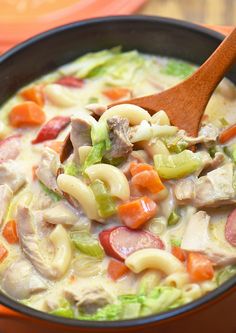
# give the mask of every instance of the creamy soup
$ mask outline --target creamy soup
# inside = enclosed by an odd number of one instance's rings
[[[85,320],[114,320],[135,318],[166,311],[190,302],[210,292],[236,273],[236,268],[236,187],[235,174],[236,152],[236,87],[225,78],[219,85],[208,104],[198,136],[194,138],[171,124],[164,109],[152,116],[144,109],[128,104],[106,108],[112,103],[165,90],[191,75],[197,68],[193,65],[179,60],[142,54],[136,51],[123,52],[118,48],[87,54],[23,88],[0,108],[0,286],[2,293],[28,306],[54,315]]]

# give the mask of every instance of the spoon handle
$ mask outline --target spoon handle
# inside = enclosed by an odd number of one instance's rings
[[[188,79],[193,82],[193,80],[198,86],[201,82],[201,87],[197,86],[197,90],[200,90],[206,96],[210,96],[218,84],[223,78],[225,74],[236,61],[236,28],[234,28],[232,32],[228,35],[220,45],[202,66]]]

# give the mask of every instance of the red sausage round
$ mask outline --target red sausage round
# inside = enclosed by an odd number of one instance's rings
[[[227,219],[227,221],[225,227],[225,237],[228,242],[233,246],[236,246],[236,209],[234,209],[229,215]]]
[[[105,250],[106,254],[110,256],[120,260],[124,260],[129,255],[134,252],[140,249],[147,248],[153,248],[164,249],[164,245],[162,241],[159,237],[154,235],[149,232],[141,230],[131,230],[128,228],[123,226],[121,227],[116,227],[106,230],[102,231],[99,235],[99,239],[101,244]]]

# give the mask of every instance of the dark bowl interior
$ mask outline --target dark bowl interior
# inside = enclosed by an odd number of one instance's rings
[[[120,45],[126,50],[136,49],[145,53],[169,56],[187,60],[196,64],[201,64],[209,56],[222,40],[223,36],[218,33],[190,23],[164,18],[139,16],[127,17],[113,17],[84,21],[61,27],[37,36],[16,47],[0,57],[0,71],[1,75],[0,86],[0,105],[4,102],[20,88],[26,84],[66,63],[87,52],[95,51]],[[166,313],[133,320],[114,322],[85,322],[56,317],[28,308],[0,294],[0,303],[26,314],[47,320],[75,326],[95,328],[126,327],[141,325],[174,317],[201,306],[221,295],[235,285],[236,280],[234,277],[219,288],[198,300],[175,310]],[[236,84],[236,65],[226,76]]]

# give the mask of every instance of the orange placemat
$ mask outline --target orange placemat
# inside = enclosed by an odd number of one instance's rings
[[[18,43],[39,33],[55,27],[75,21],[94,17],[114,15],[122,15],[131,14],[137,11],[147,0],[50,0],[52,1],[44,0],[39,1],[25,0],[0,0],[0,53],[5,51]]]

